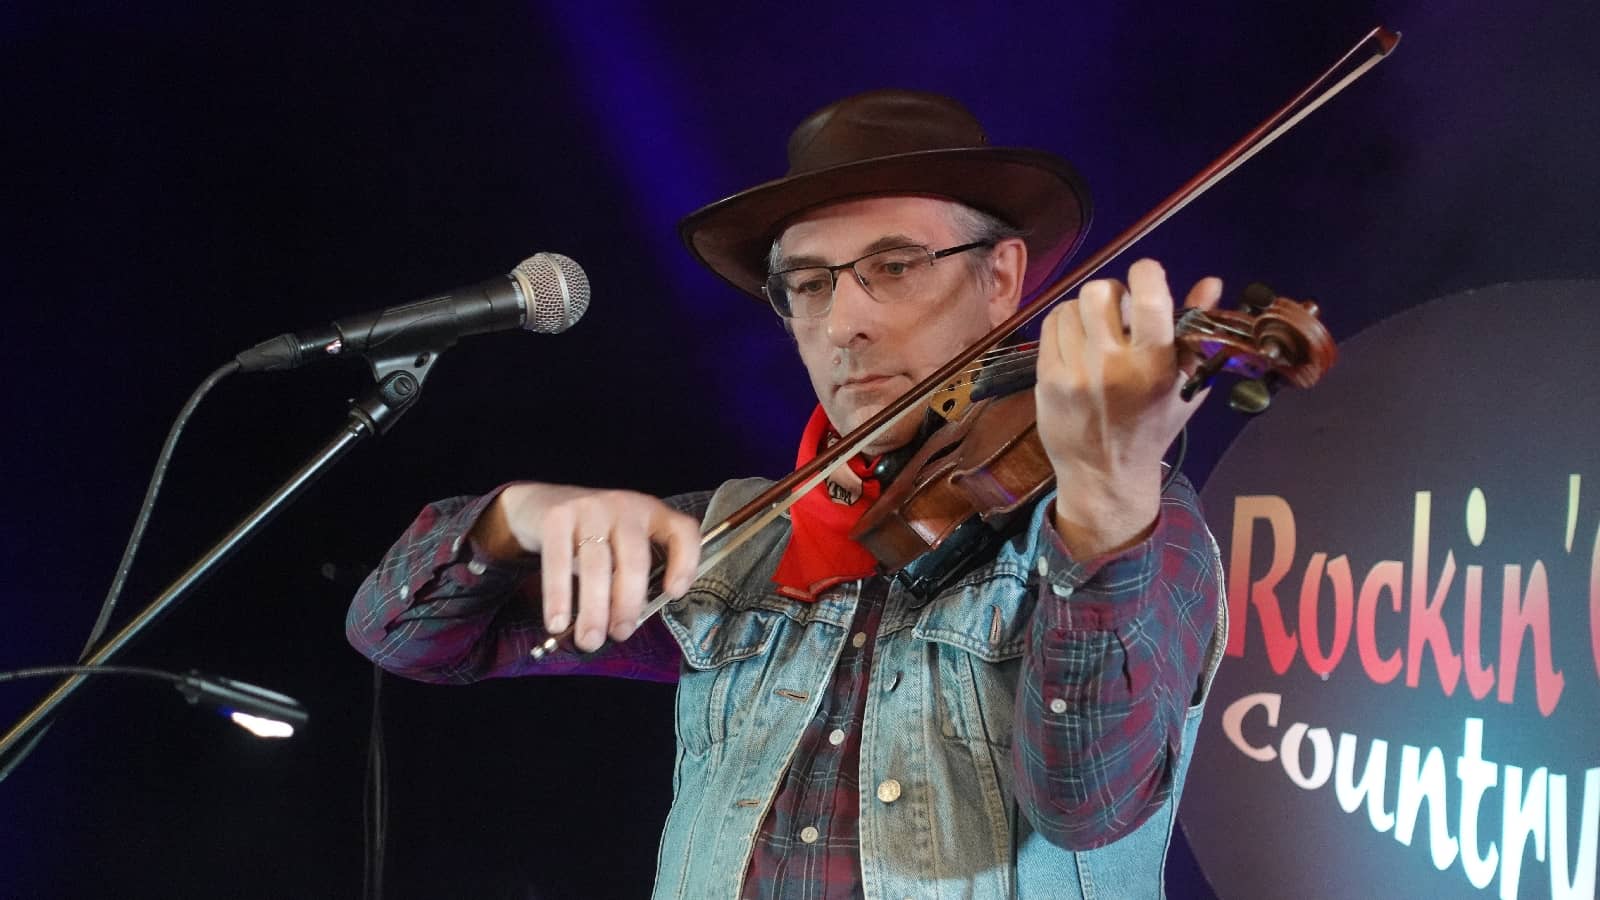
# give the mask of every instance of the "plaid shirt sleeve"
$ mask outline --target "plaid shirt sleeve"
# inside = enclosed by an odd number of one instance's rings
[[[1036,829],[1054,844],[1079,850],[1102,846],[1132,832],[1168,799],[1176,774],[1186,710],[1198,695],[1207,647],[1217,623],[1221,565],[1216,546],[1202,518],[1193,488],[1179,477],[1163,497],[1156,527],[1150,539],[1122,553],[1081,563],[1072,559],[1050,525],[1041,536],[1039,595],[1017,700],[1013,754],[1019,806]]]
[[[651,619],[625,643],[608,643],[593,654],[561,649],[536,662],[528,652],[547,637],[539,616],[537,566],[534,562],[505,563],[486,555],[467,534],[498,494],[497,490],[481,497],[445,500],[426,507],[360,587],[347,615],[346,636],[357,650],[390,672],[417,680],[441,683],[466,683],[486,678],[538,674],[588,674],[676,682],[681,653],[658,616]],[[709,494],[693,494],[669,499],[672,506],[692,514],[702,513]]]

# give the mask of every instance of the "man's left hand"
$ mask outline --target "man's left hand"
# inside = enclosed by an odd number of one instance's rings
[[[1175,345],[1174,301],[1161,265],[1145,258],[1129,268],[1127,287],[1112,278],[1085,283],[1076,298],[1060,305],[1049,314],[1043,325],[1035,393],[1039,434],[1054,468],[1058,487],[1054,516],[1056,529],[1075,558],[1084,559],[1130,547],[1148,536],[1159,512],[1162,457],[1205,394],[1184,402],[1178,391],[1196,361]],[[1190,290],[1184,306],[1210,309],[1218,303],[1223,285],[1219,278],[1204,278]]]

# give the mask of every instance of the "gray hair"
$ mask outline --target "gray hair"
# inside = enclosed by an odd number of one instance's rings
[[[992,247],[1002,241],[1013,238],[1024,238],[1027,232],[992,215],[957,202],[952,202],[947,208],[948,220],[957,234],[965,237],[964,243],[984,243]],[[989,254],[979,253],[962,254],[965,264],[986,290],[993,289],[995,282],[994,271]]]

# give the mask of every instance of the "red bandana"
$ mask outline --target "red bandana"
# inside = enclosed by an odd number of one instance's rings
[[[790,539],[773,578],[781,595],[806,602],[814,602],[818,594],[832,586],[874,574],[877,560],[864,548],[847,535],[881,493],[878,480],[869,476],[873,463],[858,455],[794,504],[790,510],[792,526]],[[804,431],[797,455],[796,468],[809,463],[823,450],[839,439],[820,404],[812,415]]]

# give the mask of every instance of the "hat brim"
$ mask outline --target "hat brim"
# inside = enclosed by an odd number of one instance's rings
[[[772,244],[788,221],[805,211],[851,198],[895,194],[944,196],[990,214],[1024,231],[1029,260],[1023,288],[1025,296],[1042,286],[1080,246],[1091,218],[1091,200],[1086,184],[1066,160],[1044,151],[1022,148],[979,147],[919,151],[850,163],[770,181],[711,204],[686,216],[678,228],[687,248],[699,261],[736,288],[764,302],[767,257]]]

